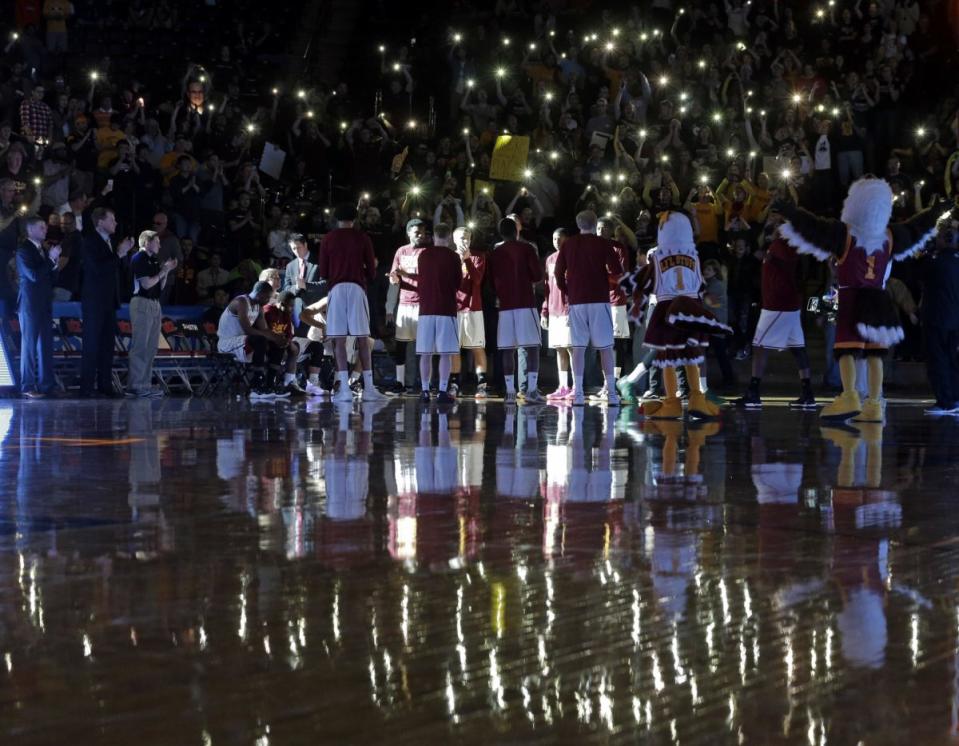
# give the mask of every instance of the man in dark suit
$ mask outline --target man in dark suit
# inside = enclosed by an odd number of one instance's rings
[[[17,183],[12,179],[3,177],[0,181],[0,268],[6,268],[15,257],[18,245],[19,237],[24,230],[23,226],[27,215],[35,215],[41,204],[41,190],[35,190],[35,197],[33,202],[29,204],[17,199]],[[5,269],[0,274],[0,313],[11,313],[15,306],[17,291]]]
[[[296,299],[294,303],[294,317],[298,319],[302,308],[318,301],[327,295],[327,280],[320,277],[318,265],[310,261],[308,242],[302,234],[295,233],[290,236],[296,258],[289,262],[286,266],[282,290],[293,292]]]
[[[48,253],[43,245],[47,232],[47,223],[41,218],[35,216],[26,220],[26,240],[17,247],[16,260],[19,279],[18,313],[21,332],[21,391],[24,397],[32,399],[43,398],[54,392],[52,315],[53,289],[61,250],[59,246],[52,247]]]
[[[133,238],[129,237],[120,242],[115,252],[112,245],[112,238],[117,226],[115,214],[109,208],[99,207],[92,211],[90,223],[91,230],[84,235],[81,245],[83,276],[81,294],[83,325],[80,396],[92,396],[95,391],[104,396],[115,397],[112,381],[112,370],[116,330],[116,311],[120,306],[118,282],[120,263],[133,246]]]

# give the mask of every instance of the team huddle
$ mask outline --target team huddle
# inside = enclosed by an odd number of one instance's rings
[[[436,356],[437,402],[452,403],[457,397],[464,358],[471,357],[477,382],[475,399],[489,396],[483,285],[495,291],[497,348],[500,355],[507,403],[584,405],[588,401],[612,407],[637,399],[636,383],[650,370],[660,375],[664,396],[643,399],[643,412],[647,417],[669,419],[684,417],[679,376],[685,378],[688,417],[717,417],[720,403],[708,393],[704,365],[709,340],[733,331],[712,313],[690,220],[681,212],[661,212],[657,246],[634,260],[624,246],[608,237],[592,210],[576,215],[577,234],[561,228],[553,232],[553,251],[542,264],[535,246],[522,238],[518,223],[512,216],[499,221],[499,241],[489,253],[471,252],[472,231],[436,222],[430,239],[425,222],[414,218],[405,227],[410,242],[396,250],[389,273],[388,319],[395,327],[393,393],[402,393],[408,344],[415,343],[424,403],[431,401]],[[795,279],[799,253],[834,263],[839,289],[836,349],[844,392],[823,410],[823,418],[883,422],[882,378],[878,355],[903,336],[884,289],[890,263],[914,255],[934,236],[944,205],[933,206],[904,223],[889,225],[891,190],[881,179],[865,178],[851,186],[841,220],[825,220],[786,203],[774,205],[783,220],[762,264],[762,308],[753,339],[753,375],[746,395],[734,403],[747,409],[760,407],[759,389],[768,350],[790,350],[796,358],[802,390],[791,407],[815,408],[801,319],[802,294]],[[278,373],[285,364],[284,387],[315,396],[328,394],[317,379],[323,354],[331,351],[335,364],[334,402],[351,402],[350,364],[357,361],[362,375],[361,396],[365,402],[387,398],[373,386],[370,310],[365,287],[375,277],[376,263],[370,238],[354,226],[356,208],[345,204],[336,209],[337,228],[322,238],[318,271],[328,284],[328,297],[299,311],[299,320],[310,328],[306,338],[293,337],[292,297],[261,281],[251,293],[234,300],[220,319],[219,350]],[[621,378],[620,346],[631,336],[628,317],[645,329],[642,341],[648,355],[626,376]],[[545,397],[537,387],[543,330],[549,348],[555,351],[559,381],[557,389]],[[604,383],[599,392],[587,398],[583,381],[588,349],[598,352]],[[855,389],[856,355],[867,359],[868,395],[864,403]],[[297,362],[309,362],[309,380],[304,391],[294,383]],[[525,357],[525,381],[517,385],[517,355]],[[262,392],[278,382],[270,379],[254,389]],[[544,299],[538,302],[534,287],[543,283]]]

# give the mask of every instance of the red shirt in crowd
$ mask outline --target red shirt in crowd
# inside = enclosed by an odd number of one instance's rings
[[[417,274],[419,278],[419,308],[420,316],[434,315],[455,317],[457,313],[457,295],[462,279],[462,269],[460,256],[452,249],[445,246],[431,246],[420,250],[417,260]]]
[[[290,310],[285,310],[272,304],[266,304],[263,309],[264,318],[270,331],[274,333],[282,336],[288,340],[292,340],[294,332],[292,314]]]
[[[482,311],[483,307],[482,300],[482,285],[486,272],[486,256],[472,252],[466,259],[462,261],[464,272],[460,288],[457,293],[457,312],[474,311]]]
[[[620,289],[619,280],[623,272],[628,272],[632,270],[629,252],[625,246],[619,241],[613,240],[613,246],[622,268],[622,272],[618,274],[609,274],[609,301],[612,306],[623,306],[627,305],[627,301],[625,293]]]
[[[803,299],[798,279],[798,267],[799,257],[797,251],[782,238],[776,237],[769,246],[762,263],[761,284],[762,308],[771,311],[797,311],[801,309]]]
[[[556,283],[555,267],[560,251],[555,251],[545,259],[545,296],[541,311],[542,316],[547,317],[568,316],[569,312],[568,301],[566,293],[559,289]]]
[[[532,285],[542,279],[542,269],[535,248],[525,241],[509,240],[497,245],[492,252],[488,261],[489,270],[499,302],[499,309],[503,311],[537,307]]]
[[[580,234],[567,238],[560,249],[555,269],[557,287],[566,292],[570,305],[610,302],[610,292],[609,277],[614,274],[618,276],[623,273],[623,267],[617,255],[612,241],[592,234]]]
[[[418,289],[417,267],[418,257],[422,249],[408,244],[397,249],[392,262],[391,273],[401,269],[410,276],[400,276],[400,285],[399,303],[406,305],[415,305],[420,303],[420,295]]]
[[[354,228],[338,228],[324,235],[320,246],[318,268],[319,276],[327,280],[329,289],[340,283],[354,283],[365,289],[368,281],[374,279],[376,262],[371,239],[363,232]]]

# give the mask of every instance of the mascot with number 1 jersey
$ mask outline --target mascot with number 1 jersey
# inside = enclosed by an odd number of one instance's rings
[[[839,361],[843,392],[822,410],[821,416],[826,419],[865,422],[884,422],[882,354],[905,337],[892,301],[885,288],[892,264],[917,254],[937,233],[936,223],[948,212],[946,202],[940,202],[901,223],[890,224],[893,204],[893,193],[888,183],[880,178],[864,177],[851,184],[839,220],[822,218],[786,202],[778,201],[773,208],[787,220],[780,228],[780,235],[800,253],[809,254],[822,261],[833,261],[839,290],[836,330],[835,353]],[[856,388],[856,356],[865,355],[868,362],[868,398],[862,402]]]
[[[654,419],[680,419],[683,414],[682,403],[678,395],[677,369],[682,366],[685,371],[689,389],[688,412],[691,417],[708,418],[719,415],[719,407],[708,400],[701,388],[699,366],[704,360],[704,351],[710,334],[728,334],[732,332],[730,327],[722,323],[705,307],[700,298],[703,282],[691,224],[687,216],[678,212],[665,212],[660,214],[657,246],[649,252],[647,264],[622,278],[621,287],[633,300],[631,314],[639,323],[651,296],[655,296],[656,304],[647,328],[643,344],[658,351],[652,365],[662,369],[665,399],[643,402],[643,414]]]

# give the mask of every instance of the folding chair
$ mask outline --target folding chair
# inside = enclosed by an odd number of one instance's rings
[[[127,319],[117,319],[114,344],[115,348],[114,363],[112,374],[114,389],[118,391],[123,391],[124,387],[120,373],[128,373],[129,362],[128,357],[132,341],[132,322]]]
[[[127,319],[117,319],[117,323],[115,343],[115,350],[119,353],[128,354],[132,343],[132,322]]]
[[[53,342],[54,376],[60,388],[65,391],[69,388],[64,381],[70,380],[79,386],[80,361],[82,353],[82,321],[75,317],[62,317],[53,321]]]
[[[65,356],[80,356],[82,352],[83,323],[81,318],[76,317],[61,317],[59,320],[59,335]]]
[[[197,394],[201,396],[209,396],[237,389],[241,387],[245,390],[249,387],[252,378],[253,372],[250,366],[239,361],[234,354],[218,352],[217,347],[216,324],[208,321],[202,323],[202,333],[206,340],[208,350],[205,354],[205,359],[207,363],[207,377]]]
[[[206,381],[198,392],[199,396],[210,396],[222,393],[231,393],[242,388],[244,391],[249,388],[253,375],[252,366],[241,362],[232,353],[208,352],[206,358],[208,365]]]
[[[161,323],[161,340],[154,368],[167,391],[177,381],[192,394],[196,383],[201,388],[208,383],[208,366],[205,359],[207,353],[205,335],[201,333],[199,325],[194,322],[182,323],[169,318],[164,318]]]

